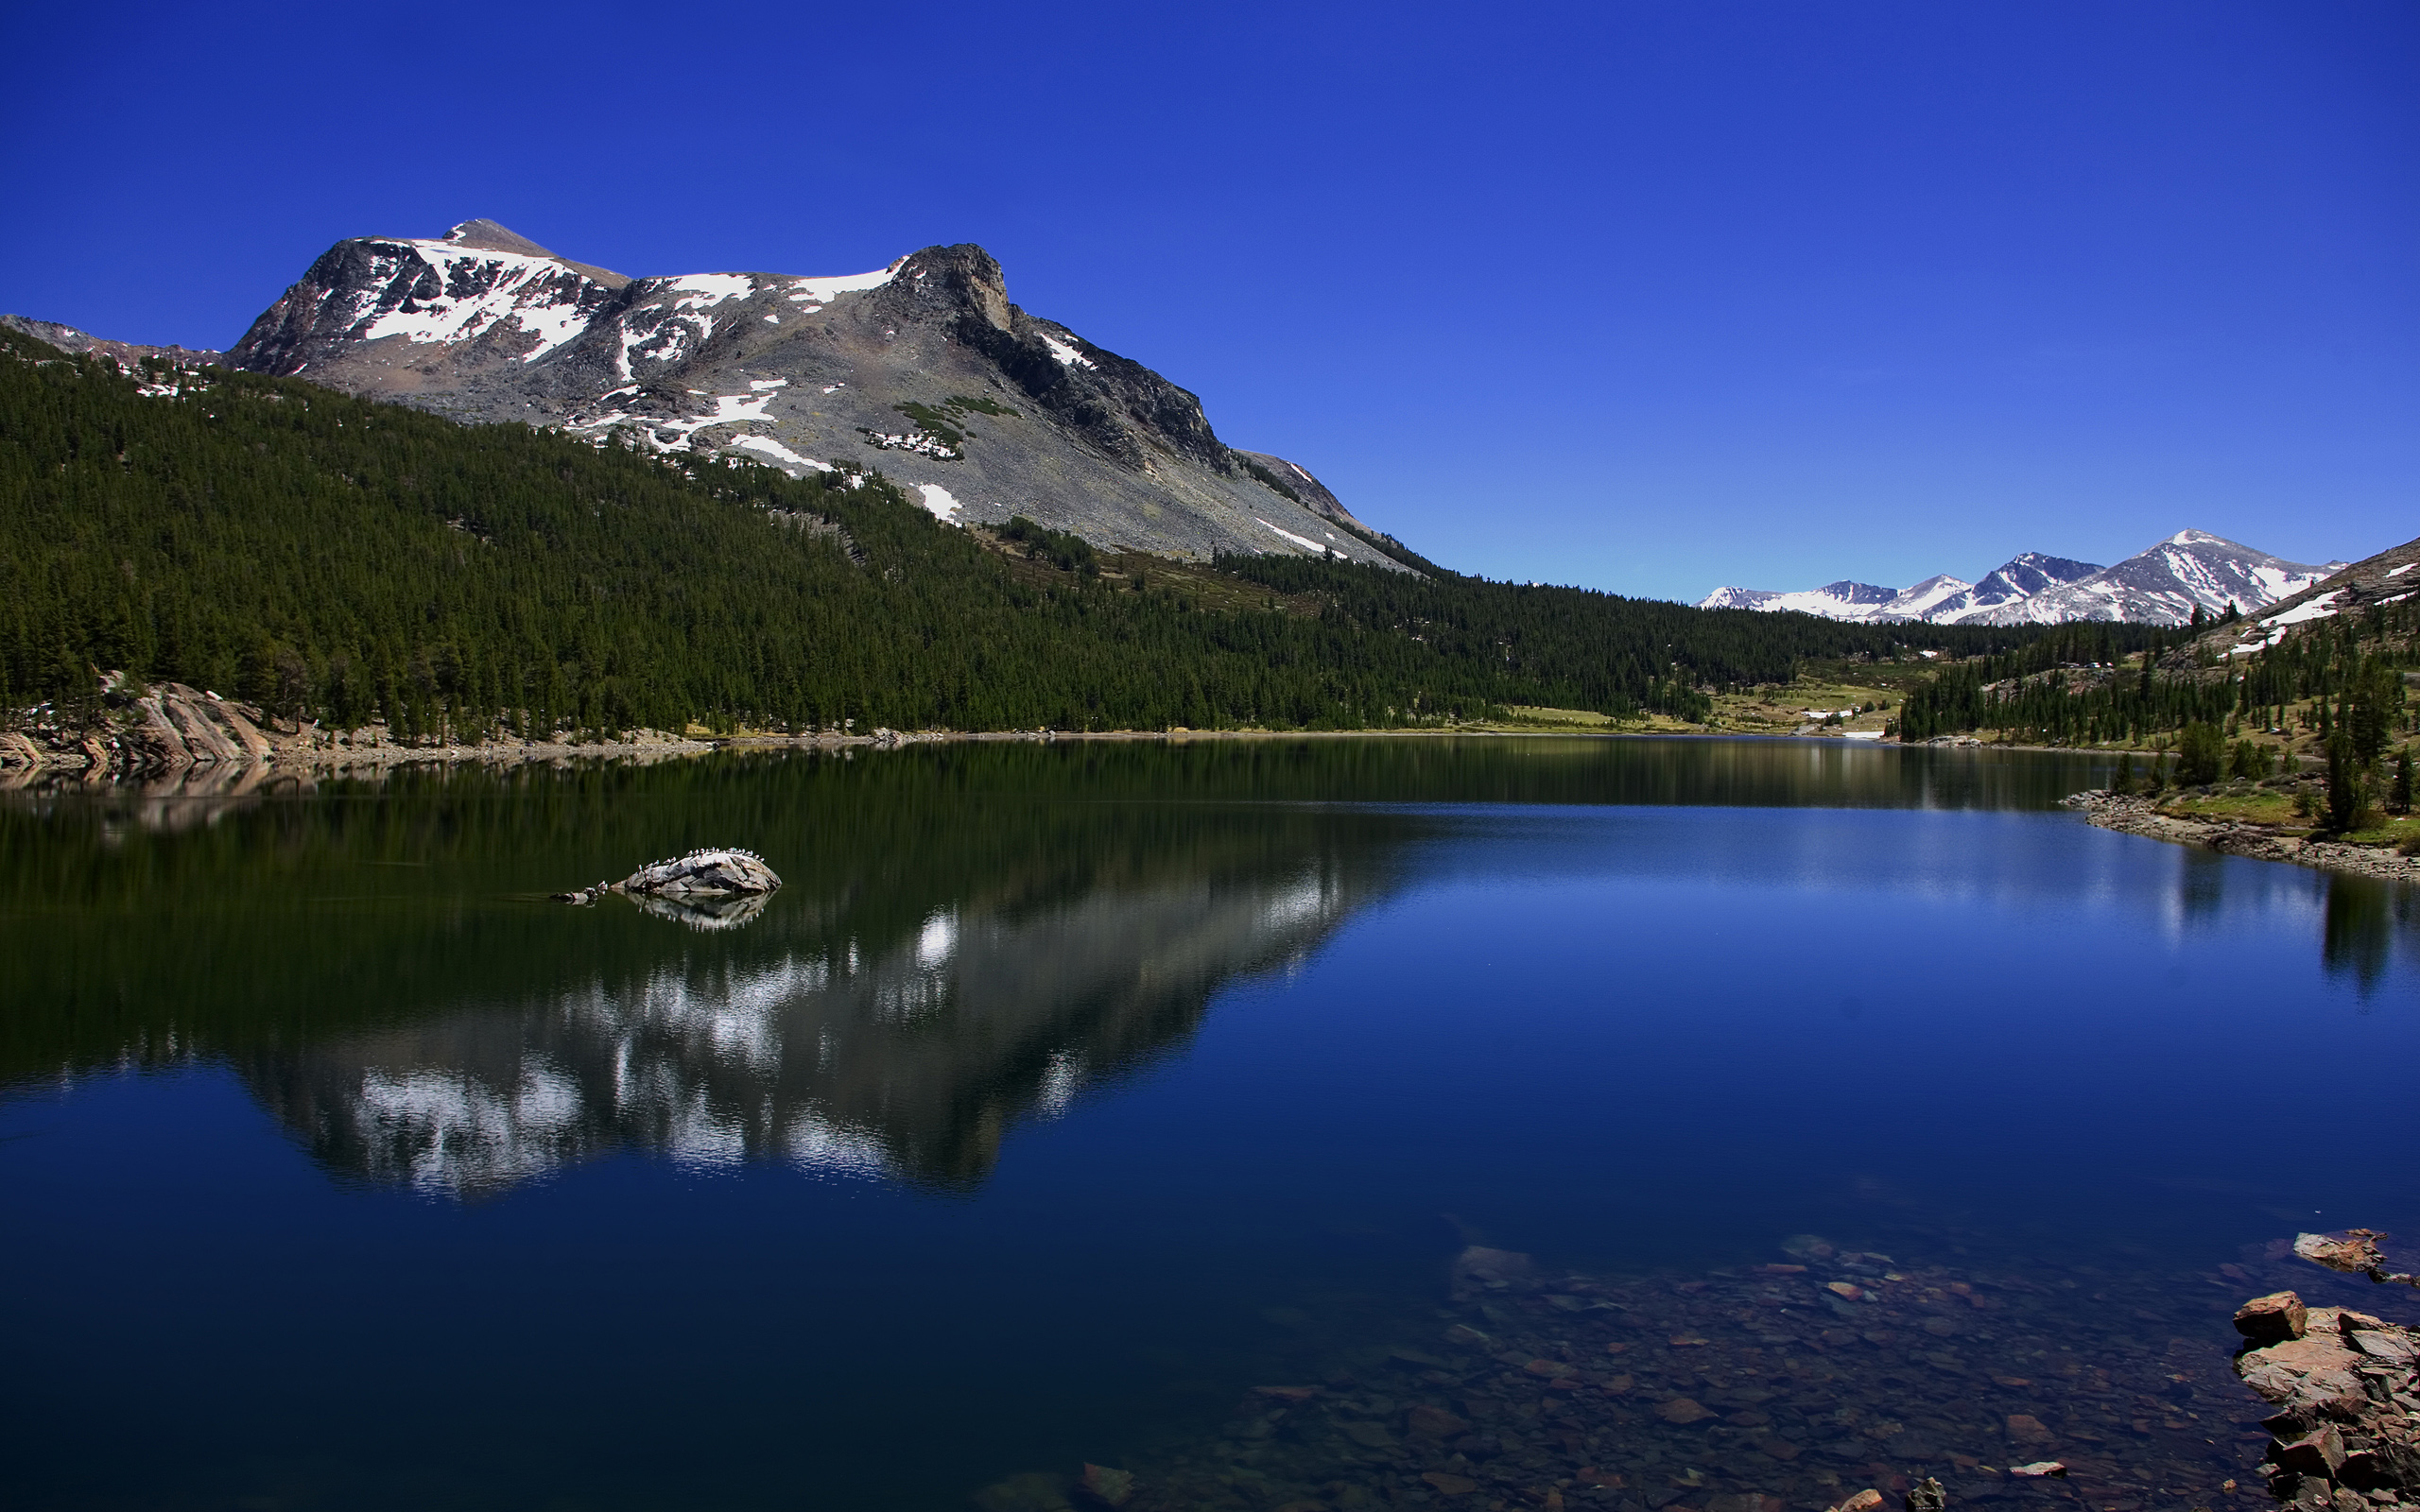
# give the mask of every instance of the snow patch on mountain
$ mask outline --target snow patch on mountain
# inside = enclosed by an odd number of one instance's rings
[[[883,269],[862,274],[832,277],[813,277],[794,278],[787,281],[789,301],[820,307],[830,303],[841,293],[866,291],[881,287],[892,281],[903,259]]]
[[[1325,550],[1322,543],[1283,528],[1266,520],[1254,516],[1255,522],[1289,541],[1311,553],[1320,554]]]
[[[733,438],[732,446],[764,455],[790,467],[812,472],[834,472],[830,464],[804,456],[770,438],[749,435]]]
[[[744,274],[690,274],[672,279],[668,284],[668,290],[683,296],[675,301],[675,309],[701,309],[735,298],[744,299],[755,291],[754,280]]]
[[[1039,332],[1040,338],[1054,359],[1063,366],[1080,366],[1087,369],[1095,369],[1098,366],[1075,348],[1046,332]]]
[[[572,340],[588,329],[592,316],[581,308],[578,285],[587,281],[554,260],[461,248],[443,241],[416,239],[383,245],[372,251],[372,269],[382,280],[356,292],[353,315],[360,340],[402,336],[415,344],[456,343],[508,325],[537,337],[538,345],[520,358],[530,363]],[[406,284],[402,279],[417,262],[424,271]],[[388,304],[401,284],[401,298]]]
[[[962,523],[956,517],[963,507],[942,486],[931,484],[914,484],[913,486],[922,496],[922,505],[943,524],[958,524]]]

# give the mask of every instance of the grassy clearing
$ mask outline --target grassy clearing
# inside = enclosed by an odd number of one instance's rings
[[[1716,696],[1714,713],[1707,728],[1738,732],[1789,734],[1837,713],[1844,714],[1841,724],[1823,728],[1855,731],[1880,731],[1904,696],[1895,688],[1877,681],[1854,681],[1806,675],[1789,684],[1769,684]]]
[[[1590,711],[1517,705],[1509,707],[1507,712],[1514,721],[1525,724],[1597,729],[1609,729],[1620,723],[1608,714]]]
[[[2219,822],[2238,822],[2308,829],[2312,820],[2293,814],[2291,793],[2273,789],[2251,788],[2178,796],[2161,802],[2161,811],[2182,817]]]

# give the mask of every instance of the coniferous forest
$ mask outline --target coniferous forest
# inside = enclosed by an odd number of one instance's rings
[[[519,425],[470,426],[288,380],[159,366],[135,372],[0,333],[0,705],[74,707],[97,696],[96,670],[228,691],[278,714],[346,729],[383,719],[398,736],[737,728],[791,730],[839,726],[959,729],[1378,728],[1478,717],[1509,704],[1703,717],[1709,688],[1789,680],[1800,662],[1935,648],[1955,656],[2015,653],[2042,637],[2040,629],[1854,625],[1468,578],[1410,558],[1421,575],[1298,557],[1223,558],[1193,577],[1106,575],[1080,542],[1020,524],[994,543],[937,521],[877,473],[791,479],[771,468],[651,456]],[[1207,576],[1230,589],[1215,598],[1187,589]]]

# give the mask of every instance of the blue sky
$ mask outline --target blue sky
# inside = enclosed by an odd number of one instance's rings
[[[1972,577],[2026,548],[2110,562],[2188,524],[2303,560],[2362,556],[2420,532],[2420,11],[2407,3],[1673,2],[1561,6],[1287,5],[678,8],[10,7],[0,27],[14,77],[1,109],[0,307],[130,338],[223,347],[335,238],[367,232],[427,234],[487,215],[568,255],[639,274],[702,270],[860,271],[933,242],[979,241],[1004,262],[1011,298],[1199,392],[1223,438],[1300,460],[1367,519],[1463,570],[1690,599],[1721,583],[1789,589],[1847,576],[1899,586],[1939,570]]]

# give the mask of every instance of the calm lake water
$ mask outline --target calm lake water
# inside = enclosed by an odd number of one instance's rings
[[[0,1503],[22,1508],[1049,1508],[1088,1461],[1136,1474],[1135,1506],[1820,1508],[1859,1486],[1938,1472],[1959,1501],[2027,1498],[2117,1508],[2259,1505],[2252,1406],[2227,1379],[2228,1311],[2274,1284],[2404,1316],[2413,1309],[2277,1257],[2298,1228],[2420,1228],[2408,1085],[2420,1053],[2420,910],[2405,891],[2095,831],[2055,802],[2107,775],[2087,758],[1773,741],[1366,741],[967,747],[394,778],[244,794],[17,791],[0,809]],[[695,919],[544,898],[702,843],[752,847],[787,881],[760,912]],[[2015,1484],[1997,1471],[2054,1452],[2080,1465],[2069,1482]]]

